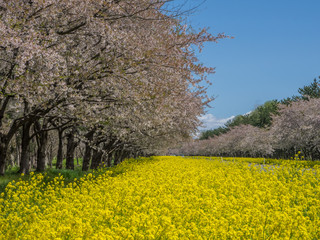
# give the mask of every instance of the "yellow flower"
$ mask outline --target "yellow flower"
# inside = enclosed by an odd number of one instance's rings
[[[5,193],[0,194],[0,239],[14,239],[18,236],[24,239],[180,239],[287,239],[314,239],[320,231],[320,212],[319,165],[311,169],[297,166],[295,161],[272,159],[267,161],[279,166],[265,166],[265,158],[222,158],[212,158],[198,157],[194,158],[180,157],[153,157],[152,160],[148,158],[125,162],[114,168],[115,177],[110,170],[104,173],[99,170],[98,175],[90,173],[73,184],[64,185],[62,175],[47,184],[42,174],[37,174],[29,180],[8,184]],[[263,169],[259,163],[264,164]]]

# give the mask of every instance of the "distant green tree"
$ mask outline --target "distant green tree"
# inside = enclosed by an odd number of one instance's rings
[[[307,100],[310,98],[320,98],[320,76],[319,76],[317,81],[316,77],[311,84],[298,89],[299,96],[294,96],[286,98],[280,101],[281,104],[290,105],[290,103],[295,102],[301,100]]]
[[[276,100],[266,101],[263,105],[257,107],[255,110],[250,113],[248,117],[249,119],[249,124],[257,127],[262,128],[270,126],[272,122],[272,114],[277,114],[278,108],[278,103],[280,103]]]
[[[251,114],[246,114],[244,115],[238,115],[231,120],[230,120],[224,125],[228,128],[229,128],[241,125],[245,125],[250,124],[250,117],[249,115]]]
[[[301,96],[302,99],[315,98],[320,98],[320,75],[318,80],[315,78],[313,82],[309,85],[307,86],[302,87],[304,88],[299,88],[299,90],[298,91]]]
[[[201,132],[201,134],[199,138],[201,140],[210,139],[208,138],[213,138],[214,136],[218,136],[227,132],[228,130],[228,128],[224,127],[220,127],[215,129],[209,130],[208,130]]]
[[[239,115],[234,118],[225,124],[227,128],[238,126],[241,125],[252,125],[261,128],[266,127],[271,125],[272,121],[272,114],[276,114],[277,112],[278,107],[277,107],[279,102],[276,100],[272,100],[266,102],[262,105],[254,109],[251,113],[243,115]]]
[[[205,131],[201,133],[200,140],[207,139],[228,132],[230,128],[235,127],[241,125],[252,125],[256,127],[263,128],[271,126],[272,122],[272,115],[278,114],[278,107],[279,103],[289,105],[293,102],[296,102],[300,100],[307,100],[310,98],[320,98],[320,75],[317,81],[316,77],[311,84],[298,89],[298,93],[301,95],[286,98],[279,101],[275,100],[268,101],[254,109],[251,113],[243,115],[238,115],[231,120],[226,123],[225,126],[210,130]]]
[[[288,106],[289,105],[293,102],[295,102],[299,100],[301,98],[297,96],[291,96],[293,97],[288,97],[284,99],[280,100],[280,103]]]

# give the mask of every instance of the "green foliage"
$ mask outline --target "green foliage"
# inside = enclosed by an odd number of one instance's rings
[[[203,140],[208,139],[214,137],[214,136],[218,136],[227,132],[228,130],[228,128],[224,127],[220,127],[215,129],[209,130],[208,130],[201,132],[200,138],[198,139]]]
[[[60,169],[49,169],[45,171],[45,181],[47,182],[52,181],[55,177],[59,176],[63,176],[66,184],[74,181],[75,178],[80,178],[87,174],[89,172],[83,171],[82,171],[80,167],[74,170]],[[23,180],[29,180],[31,176],[29,175],[22,175],[18,173],[18,167],[14,168],[13,168],[6,172],[4,176],[0,176],[0,193],[3,192],[8,183],[12,181],[17,181],[21,178]]]
[[[74,181],[75,178],[80,178],[87,174],[87,173],[92,171],[82,171],[81,166],[82,162],[82,158],[76,159],[75,160],[75,168],[74,170],[62,169],[48,168],[45,172],[46,177],[46,181],[50,181],[54,179],[55,177],[63,175],[66,184]],[[27,180],[31,177],[28,175],[20,176],[22,175],[18,173],[19,167],[17,166],[11,168],[6,171],[4,176],[0,176],[0,192],[3,192],[8,183],[14,180],[14,181],[18,181],[20,178],[24,180]],[[52,165],[55,166],[56,160],[57,159],[54,159]],[[65,167],[66,161],[64,158],[63,163],[63,167],[64,165]],[[79,161],[79,165],[77,164],[78,162]]]
[[[273,114],[277,114],[278,108],[278,103],[280,103],[276,100],[272,100],[264,103],[263,105],[259,106],[254,110],[251,113],[243,115],[238,115],[234,118],[226,123],[225,126],[210,130],[204,131],[200,134],[199,140],[203,140],[211,138],[215,136],[218,136],[225,133],[229,131],[230,128],[241,125],[252,125],[256,127],[262,128],[271,126],[272,120],[272,116]]]
[[[272,114],[277,114],[278,106],[278,101],[276,100],[272,100],[264,103],[263,105],[259,106],[250,113],[245,115],[239,115],[237,116],[233,119],[229,121],[226,125],[228,128],[237,126],[242,125],[252,125],[261,128],[270,126],[272,122]]]
[[[298,89],[300,96],[294,96],[286,98],[280,101],[275,100],[267,101],[263,105],[259,106],[255,109],[249,114],[236,116],[235,118],[229,121],[226,125],[227,128],[233,127],[241,125],[245,125],[249,124],[257,127],[262,128],[271,126],[272,122],[272,115],[277,114],[278,112],[278,104],[280,103],[288,105],[292,102],[302,100],[306,100],[310,98],[320,98],[320,76],[318,81],[316,78],[311,84]]]
[[[261,128],[270,126],[272,122],[272,114],[277,114],[278,108],[278,101],[276,100],[271,100],[273,101],[268,101],[266,102],[262,105],[257,107],[253,112],[249,114],[248,119],[249,117],[249,123],[247,123],[260,128]]]
[[[318,80],[315,78],[313,82],[310,85],[306,86],[302,87],[304,88],[299,88],[299,90],[298,91],[301,96],[301,98],[305,100],[309,98],[320,98],[320,75]]]
[[[80,168],[81,168],[83,162],[83,158],[81,156],[80,158],[76,158],[74,159],[74,163],[75,169]],[[55,156],[52,161],[52,166],[55,167],[56,165],[57,160]],[[66,159],[64,158],[62,162],[62,167],[65,168],[66,168]]]
[[[320,76],[318,77],[319,81],[315,78],[311,84],[298,89],[299,96],[294,96],[286,98],[280,101],[280,103],[287,105],[288,105],[292,102],[295,102],[301,100],[307,100],[310,98],[320,98]]]
[[[241,125],[245,125],[250,124],[250,119],[249,114],[244,114],[246,115],[238,115],[231,120],[230,120],[225,124],[227,128],[235,127],[236,126]]]
[[[276,100],[272,100],[264,103],[263,105],[259,106],[254,110],[251,113],[243,115],[238,115],[234,118],[226,123],[225,126],[210,130],[204,131],[203,131],[198,139],[203,140],[211,138],[215,136],[218,136],[225,133],[229,131],[230,128],[241,125],[252,125],[261,128],[267,127],[271,125],[272,121],[272,116],[273,114],[277,114],[278,106],[278,101]]]
[[[300,98],[297,96],[291,96],[293,97],[288,97],[284,99],[280,100],[280,103],[288,106],[289,105],[293,102],[295,102],[299,100]]]
[[[84,171],[79,167],[74,170],[64,169],[48,169],[46,172],[46,176],[51,180],[60,175],[62,175],[64,178],[66,183],[73,182],[74,179],[76,178],[80,178],[87,174],[89,172]]]

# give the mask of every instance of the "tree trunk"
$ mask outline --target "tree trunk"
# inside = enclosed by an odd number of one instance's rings
[[[0,133],[0,175],[4,175],[5,173],[5,169],[7,154],[9,144],[6,136],[1,130]],[[1,96],[0,101],[0,128],[2,128],[3,120],[5,115],[5,111],[7,107],[10,100],[10,97],[6,96],[8,97],[2,98]]]
[[[84,171],[88,171],[89,169],[91,157],[92,148],[91,150],[90,144],[92,144],[93,137],[94,133],[94,130],[90,130],[86,135],[86,139],[87,137],[88,142],[85,143],[85,151],[83,159],[83,163],[82,170]]]
[[[14,135],[16,136],[15,138],[16,148],[15,152],[16,158],[15,156],[16,164],[15,162],[16,166],[19,166],[20,164],[20,160],[21,144],[21,135],[19,131],[16,131],[18,132]]]
[[[5,173],[5,169],[6,165],[7,155],[9,144],[16,131],[18,130],[20,126],[17,121],[13,121],[13,122],[9,130],[6,134],[1,131],[0,132],[0,175],[4,175]],[[3,120],[5,117],[5,112],[8,106],[9,102],[12,97],[13,96],[6,96],[5,98],[1,98],[0,101],[0,128],[1,130],[3,126]]]
[[[63,130],[59,129],[58,130],[58,149],[57,156],[56,169],[62,169],[63,155]]]
[[[37,171],[44,171],[46,167],[46,154],[47,138],[47,132],[46,132],[41,135],[43,135],[40,140],[40,146],[38,146],[37,155]]]
[[[124,151],[122,147],[121,149],[120,149],[116,151],[114,157],[115,155],[114,160],[114,164],[115,166],[119,164],[120,163],[121,163]]]
[[[87,142],[85,145],[85,151],[83,159],[83,162],[82,171],[86,171],[90,169],[89,168],[91,157],[91,148]]]
[[[67,145],[66,162],[66,169],[70,169],[74,170],[74,159],[75,151],[77,144],[74,140],[74,134],[75,130],[74,129],[69,133],[67,135]]]
[[[101,166],[102,161],[102,157],[103,153],[101,150],[93,150],[93,154],[92,158],[91,167],[89,168],[93,169],[97,169],[100,165]]]
[[[114,159],[113,163],[113,166],[116,166],[119,162],[119,151],[121,150],[117,150],[114,152],[113,159],[114,157],[113,161]]]
[[[100,165],[101,167],[105,167],[106,166],[107,158],[107,154],[103,152],[102,153]]]
[[[106,163],[105,163],[107,167],[111,167],[112,166],[112,162],[114,155],[114,150],[115,150],[114,148],[117,141],[118,140],[112,139],[110,139],[108,143],[104,146],[104,149],[107,153],[105,157],[105,159]]]
[[[37,136],[37,142],[38,146],[37,153],[37,164],[36,171],[37,171],[41,172],[45,170],[46,166],[46,150],[48,142],[48,132],[46,131],[42,131],[41,132],[39,121],[35,123],[36,127],[36,131],[40,131],[36,136]],[[44,122],[42,128],[43,129],[47,127],[47,124]],[[47,120],[43,120],[45,121]]]
[[[2,177],[5,173],[6,158],[7,158],[8,145],[5,140],[1,138],[0,145],[0,175],[2,175]]]
[[[7,134],[2,134],[0,131],[0,175],[4,175],[5,173],[5,169],[7,158],[8,150],[10,142],[15,133],[17,132],[20,126],[17,122],[14,122],[11,127]],[[18,149],[20,149],[19,147]]]
[[[106,155],[106,164],[107,162],[106,166],[108,167],[111,167],[112,165],[112,158],[113,154],[111,153],[110,153]]]
[[[11,168],[15,166],[15,146],[11,145],[10,144],[9,151],[9,162],[7,166],[9,165],[10,167]]]
[[[53,151],[53,146],[52,139],[49,145],[48,154],[48,164],[49,168],[52,168]]]
[[[37,167],[36,163],[37,157],[36,144],[37,146],[36,140],[35,142],[34,138],[31,138],[29,145],[29,149],[28,147],[29,153],[29,165],[30,163],[29,168],[32,169],[30,168],[35,168]]]
[[[30,135],[31,121],[27,121],[27,122],[23,124],[22,135],[22,140],[21,145],[22,143],[21,152],[21,156],[19,173],[23,173],[25,174],[29,172],[29,166],[30,168],[29,161],[29,151]]]

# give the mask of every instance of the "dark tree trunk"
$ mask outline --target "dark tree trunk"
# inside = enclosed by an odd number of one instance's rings
[[[21,134],[18,130],[17,133],[15,135],[15,141],[16,147],[15,154],[16,166],[19,166],[20,165],[20,161],[21,145]]]
[[[123,155],[123,151],[124,153],[123,149],[120,149],[116,151],[114,157],[114,164],[115,166],[119,164],[120,163],[121,163]]]
[[[5,173],[5,168],[7,155],[8,147],[8,143],[4,140],[6,139],[1,139],[0,144],[0,175],[4,175]]]
[[[89,143],[86,143],[85,146],[85,151],[83,159],[83,162],[82,171],[86,171],[90,169],[89,168],[91,157],[91,152],[92,150],[90,146],[89,147]]]
[[[100,165],[101,167],[105,167],[107,162],[107,155],[103,152],[101,157],[101,161]]]
[[[22,140],[21,145],[22,143],[21,150],[21,156],[19,173],[23,173],[25,174],[29,172],[29,152],[30,134],[30,129],[32,124],[31,121],[28,121],[23,124],[22,135]]]
[[[90,130],[86,135],[86,139],[89,141],[85,143],[85,151],[83,159],[83,163],[82,170],[84,171],[88,171],[89,169],[91,157],[92,148],[91,150],[90,144],[92,144],[93,137],[94,133],[94,130]]]
[[[40,140],[40,146],[38,146],[37,155],[37,171],[44,171],[46,167],[46,149],[48,141],[48,133],[46,132],[44,132],[39,140]]]
[[[103,152],[100,150],[93,150],[93,154],[92,158],[91,167],[89,168],[93,169],[97,169],[100,165],[101,167]]]
[[[5,169],[9,144],[11,140],[14,135],[18,130],[20,126],[20,122],[14,120],[9,130],[6,134],[1,131],[0,134],[0,175],[4,175],[5,173]],[[2,128],[3,120],[5,116],[5,112],[12,96],[8,96],[3,99],[0,99],[0,129]]]
[[[113,154],[110,154],[110,153],[106,155],[106,165],[107,167],[111,167],[112,165],[112,158]]]
[[[74,139],[75,128],[69,133],[67,135],[67,145],[66,162],[66,168],[74,170],[74,159],[75,151],[77,144]]]
[[[125,160],[123,159],[129,158],[130,154],[130,151],[126,150],[123,150],[120,161],[121,161],[121,162]]]
[[[52,164],[53,154],[53,146],[52,139],[50,142],[48,154],[48,164],[49,168],[52,168]]]
[[[112,166],[112,162],[114,155],[114,148],[117,141],[115,139],[111,139],[104,147],[104,150],[108,153],[105,156],[105,163],[107,167],[111,167]]]
[[[137,158],[138,156],[138,152],[136,150],[132,155],[133,158]]]
[[[114,152],[113,159],[113,166],[116,166],[119,162],[119,150],[117,150]]]
[[[46,150],[48,142],[48,132],[46,131],[41,131],[41,127],[39,122],[37,120],[35,123],[35,130],[40,132],[36,135],[37,139],[38,148],[37,151],[37,164],[36,171],[37,171],[41,172],[45,170],[46,166]],[[47,123],[45,121],[46,121],[45,119],[42,127],[42,129],[43,129],[47,127]]]
[[[120,161],[124,161],[126,159],[130,158],[130,152],[126,151],[125,152],[122,157],[122,160]]]
[[[8,150],[10,142],[15,133],[18,131],[20,126],[18,122],[15,121],[12,125],[10,129],[7,134],[4,134],[0,133],[0,175],[4,175],[5,173],[5,169],[7,158]],[[16,148],[19,149],[21,148]]]
[[[62,169],[63,155],[63,130],[59,129],[58,130],[58,149],[57,156],[56,169]]]

